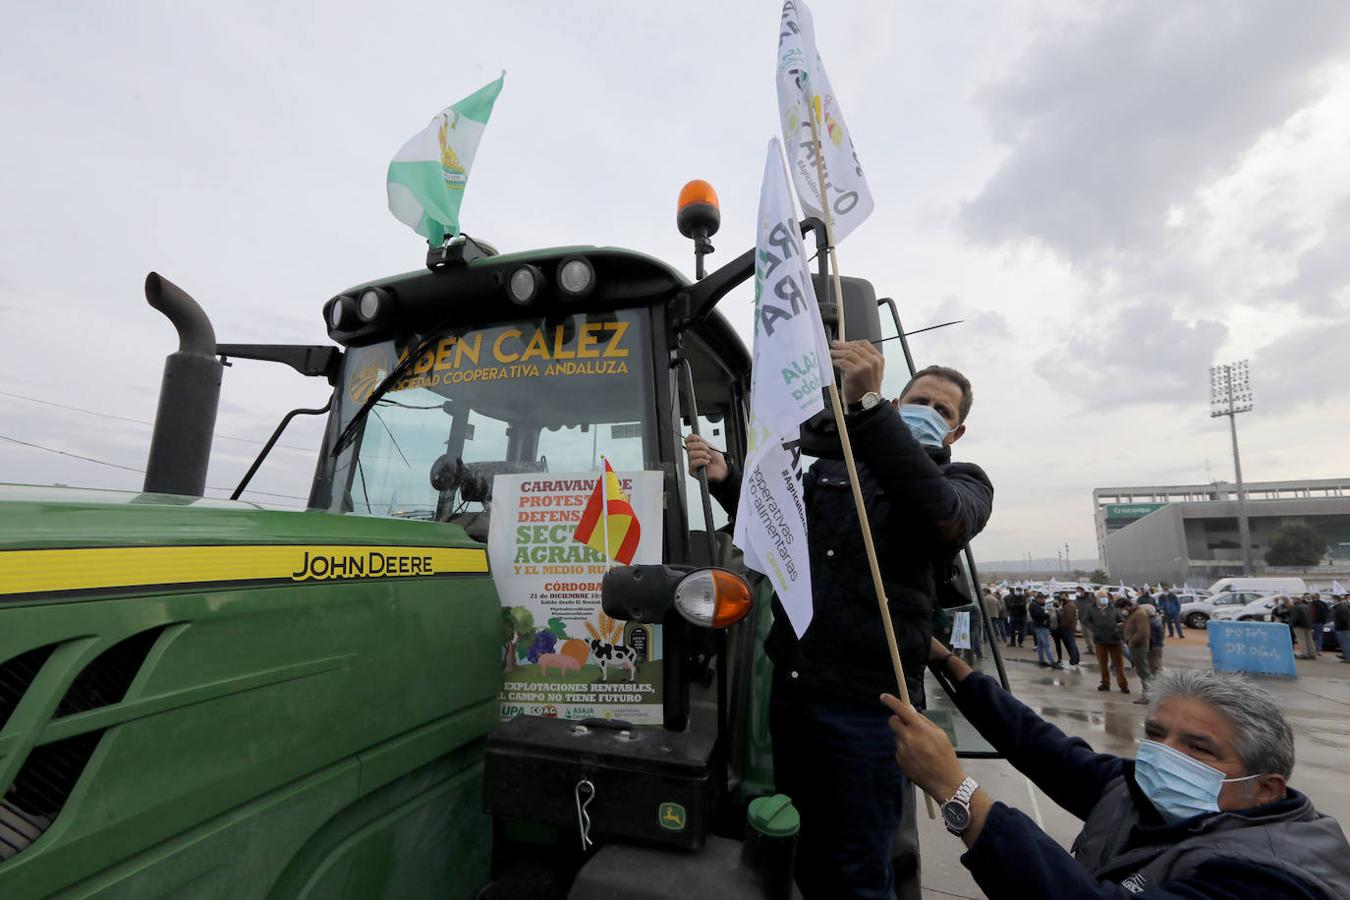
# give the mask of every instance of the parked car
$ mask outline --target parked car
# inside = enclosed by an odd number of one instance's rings
[[[1303,579],[1296,577],[1227,577],[1214,582],[1209,589],[1210,593],[1245,591],[1278,592],[1292,597],[1306,593],[1308,589]]]
[[[1270,613],[1274,607],[1276,598],[1282,594],[1276,592],[1264,593],[1252,591],[1233,591],[1220,596],[1225,600],[1222,604],[1216,604],[1210,617],[1217,621],[1269,621]]]
[[[1205,628],[1215,609],[1224,607],[1235,608],[1245,605],[1253,598],[1244,592],[1229,592],[1213,595],[1200,591],[1176,591],[1178,598],[1181,602],[1180,617],[1185,626],[1194,629],[1201,629]]]

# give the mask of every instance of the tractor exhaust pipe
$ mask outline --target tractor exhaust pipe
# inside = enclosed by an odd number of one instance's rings
[[[145,292],[149,305],[162,313],[173,323],[179,338],[179,350],[166,358],[143,488],[144,492],[203,497],[224,366],[218,358],[215,334],[208,316],[186,292],[153,271],[146,277]]]

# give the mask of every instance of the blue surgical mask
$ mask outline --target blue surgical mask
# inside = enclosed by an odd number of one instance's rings
[[[1146,740],[1141,742],[1136,758],[1135,781],[1160,814],[1170,823],[1202,814],[1219,812],[1218,797],[1224,783],[1249,780],[1261,776],[1253,775],[1237,778],[1225,778],[1222,772],[1162,743]]]
[[[946,437],[954,430],[948,426],[947,420],[934,407],[918,404],[903,404],[900,408],[901,417],[918,442],[924,447],[940,448],[944,445]]]

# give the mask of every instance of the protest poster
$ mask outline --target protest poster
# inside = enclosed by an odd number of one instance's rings
[[[1290,630],[1286,624],[1248,621],[1222,621],[1210,618],[1206,628],[1214,671],[1296,676],[1296,672]]]
[[[662,663],[661,626],[613,621],[601,610],[601,583],[608,566],[604,552],[576,539],[577,528],[597,487],[601,472],[502,474],[493,479],[488,551],[494,581],[502,604],[502,659],[504,683],[499,700],[503,719],[522,714],[573,719],[596,717],[621,719],[636,724],[662,724]],[[617,482],[641,530],[632,564],[661,563],[662,548],[662,473],[656,471],[618,472]]]

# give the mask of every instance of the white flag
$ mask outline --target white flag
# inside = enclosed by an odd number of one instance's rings
[[[488,119],[504,81],[505,71],[502,76],[437,115],[427,127],[407,141],[389,165],[387,175],[388,206],[392,214],[436,246],[440,246],[446,236],[460,234],[460,208],[470,169]]]
[[[780,25],[777,66],[777,90],[781,124],[789,171],[806,215],[823,218],[815,150],[809,116],[814,112],[822,148],[828,198],[836,244],[841,241],[872,213],[874,203],[839,104],[816,49],[811,13],[802,0],[785,0]]]
[[[825,408],[821,389],[832,376],[823,329],[777,138],[769,143],[758,213],[753,353],[749,445],[734,534],[735,543],[743,549],[747,566],[767,574],[798,636],[804,635],[812,617],[812,595],[800,451],[800,424]]]

